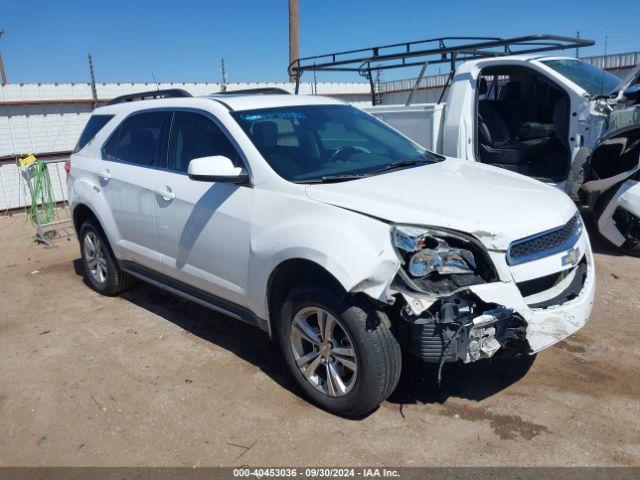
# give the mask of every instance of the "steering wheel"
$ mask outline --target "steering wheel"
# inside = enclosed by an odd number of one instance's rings
[[[342,161],[349,162],[348,158],[356,153],[372,153],[367,149],[360,146],[341,146],[333,153],[329,161],[330,162]]]

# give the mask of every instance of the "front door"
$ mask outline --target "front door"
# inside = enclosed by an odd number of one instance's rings
[[[202,182],[189,179],[187,172],[189,161],[195,158],[218,155],[226,156],[239,166],[243,166],[237,150],[217,122],[209,114],[190,111],[175,111],[170,135],[167,170],[158,170],[155,180],[155,200],[157,243],[161,257],[163,272],[167,275],[191,286],[240,305],[247,306],[246,295],[249,256],[250,220],[253,191],[251,187],[218,182]]]

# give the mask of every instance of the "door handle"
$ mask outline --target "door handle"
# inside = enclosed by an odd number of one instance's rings
[[[175,194],[170,187],[166,186],[156,190],[156,193],[160,196],[161,196],[163,200],[168,201],[172,200],[174,199],[176,195]]]
[[[100,178],[101,178],[106,181],[107,181],[112,178],[112,175],[111,175],[109,170],[107,168],[101,175],[100,173]]]

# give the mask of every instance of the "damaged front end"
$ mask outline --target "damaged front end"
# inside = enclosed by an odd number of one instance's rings
[[[640,126],[637,125],[611,132],[599,143],[592,153],[585,169],[585,181],[582,187],[583,200],[591,207],[600,233],[609,243],[635,254],[640,253]]]
[[[403,263],[390,288],[396,293],[395,307],[400,341],[408,352],[426,362],[440,363],[460,361],[467,363],[496,356],[509,356],[531,353],[527,338],[527,323],[524,317],[508,306],[483,301],[470,289],[474,286],[498,281],[498,275],[486,250],[481,243],[472,237],[442,229],[398,226],[393,229],[393,243]]]
[[[410,308],[406,306],[400,310],[399,336],[407,351],[426,362],[439,363],[460,361],[468,363],[498,355],[503,357],[529,353],[531,349],[526,338],[527,322],[522,316],[513,310],[500,305],[484,303],[469,291],[464,291],[445,299],[439,300],[419,316],[412,315]]]

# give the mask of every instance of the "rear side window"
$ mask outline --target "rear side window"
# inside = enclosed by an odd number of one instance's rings
[[[162,111],[158,112],[148,112],[136,114],[126,119],[116,130],[103,148],[103,155],[105,159],[110,160],[122,161],[142,166],[164,166],[164,160],[166,132],[171,116],[171,112]]]
[[[169,144],[168,169],[180,172],[187,172],[189,162],[195,158],[211,156],[226,156],[237,166],[241,166],[241,162],[236,149],[221,129],[210,119],[204,115],[192,112],[176,111],[174,116]]]
[[[74,150],[74,152],[78,152],[80,150],[95,137],[95,136],[113,117],[113,115],[92,115],[86,125],[84,129]]]

